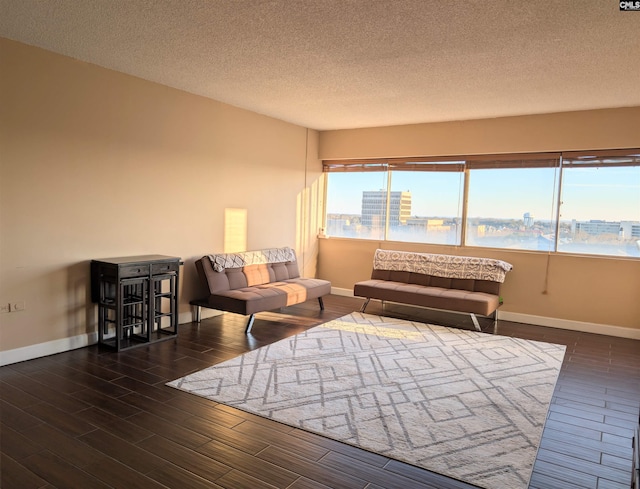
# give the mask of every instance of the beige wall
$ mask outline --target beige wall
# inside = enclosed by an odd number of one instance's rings
[[[433,156],[583,150],[622,148],[636,148],[640,146],[640,134],[637,128],[640,123],[640,107],[610,109],[488,119],[347,130],[322,131],[320,142],[320,159],[409,156]]]
[[[321,166],[317,158],[318,134],[307,129],[11,41],[0,39],[0,151],[0,304],[26,300],[26,311],[0,314],[0,350],[8,350],[95,333],[95,308],[89,303],[89,263],[90,259],[145,254],[179,255],[184,261],[179,307],[183,319],[190,319],[188,301],[198,294],[193,261],[205,254],[223,251],[225,208],[247,209],[248,222],[246,237],[247,249],[277,246],[296,246],[306,276],[315,275],[317,247],[315,236],[319,219],[315,205]]]
[[[370,277],[373,253],[377,246],[381,248],[482,256],[504,259],[514,265],[514,270],[508,275],[502,290],[505,301],[503,311],[514,316],[535,316],[552,319],[541,323],[561,325],[572,321],[622,327],[640,331],[640,260],[592,257],[555,254],[549,257],[545,253],[427,245],[328,238],[320,240],[319,276],[332,281],[334,287],[352,290],[354,282]],[[322,132],[320,136],[320,159],[406,156],[481,154],[640,147],[640,107],[470,121]],[[637,331],[630,336],[640,338]],[[612,331],[603,327],[602,332]]]

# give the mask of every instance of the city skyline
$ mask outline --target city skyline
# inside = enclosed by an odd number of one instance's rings
[[[525,212],[532,213],[538,221],[554,221],[556,216],[558,172],[549,168],[533,169],[521,170],[479,170],[473,173],[470,180],[468,217],[473,218],[489,217],[507,219],[520,219]],[[566,170],[564,176],[560,221],[578,220],[640,221],[640,167],[582,168]],[[412,216],[450,218],[460,217],[462,204],[463,174],[452,172],[392,172],[391,191],[410,191],[412,195]],[[327,214],[359,214],[363,190],[386,190],[387,172],[371,172],[367,173],[330,173],[327,192]]]
[[[640,223],[640,220],[613,220],[591,219],[586,220],[568,219],[560,219],[560,224],[569,225],[573,222],[587,223],[592,222],[619,223]],[[473,217],[468,215],[468,219],[478,220],[513,221],[524,221],[526,212],[520,217],[509,217],[505,218],[480,216]],[[411,219],[442,219],[454,221],[461,221],[461,216],[424,215],[415,215],[411,214]],[[326,217],[361,217],[361,213],[349,213],[339,212],[333,213],[327,212]],[[534,223],[538,223],[548,225],[551,223],[555,223],[555,219],[539,219],[535,216],[531,216]]]

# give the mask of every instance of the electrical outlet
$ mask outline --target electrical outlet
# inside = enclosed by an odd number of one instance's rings
[[[2,303],[4,304],[0,304],[0,313],[9,313],[10,311],[10,304],[8,303]]]
[[[15,312],[24,311],[26,308],[26,304],[25,300],[21,300],[10,304],[10,308],[11,312]]]

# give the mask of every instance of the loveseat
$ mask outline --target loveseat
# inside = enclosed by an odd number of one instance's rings
[[[201,307],[214,309],[249,316],[246,326],[246,334],[251,331],[256,313],[272,310],[301,303],[311,299],[318,299],[321,311],[324,307],[322,297],[331,292],[331,283],[325,280],[300,277],[295,251],[288,247],[236,253],[205,255],[195,263],[198,274],[206,291],[206,295],[189,303],[195,307],[195,318],[198,323],[201,319]]]
[[[476,315],[493,316],[494,326],[497,321],[498,307],[503,303],[500,294],[500,287],[513,265],[501,260],[462,256],[408,252],[378,249],[374,255],[371,279],[359,282],[354,285],[354,295],[367,298],[360,311],[364,312],[370,300],[374,299],[424,307],[470,314],[476,330],[481,331]]]

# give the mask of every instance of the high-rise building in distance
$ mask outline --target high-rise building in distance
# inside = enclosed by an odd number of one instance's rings
[[[381,190],[379,191],[363,191],[362,200],[361,222],[363,226],[384,226],[386,220],[387,206],[387,190]],[[411,192],[405,191],[390,191],[389,214],[389,226],[393,227],[406,224],[411,215]]]

